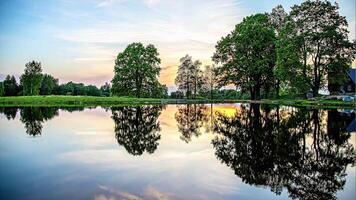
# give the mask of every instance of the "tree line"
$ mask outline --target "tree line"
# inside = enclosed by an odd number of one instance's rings
[[[59,84],[58,79],[49,74],[42,74],[42,67],[40,62],[32,61],[25,65],[24,73],[20,77],[20,81],[18,84],[14,76],[7,75],[4,81],[0,83],[0,96],[21,96],[44,95],[72,95],[77,96],[77,95],[100,96],[109,96],[111,87],[109,83],[105,83],[104,85],[99,88],[94,85],[86,85],[82,83],[75,83],[71,81],[67,83],[63,84]]]
[[[269,13],[260,13],[243,18],[242,22],[236,25],[233,31],[217,42],[212,58],[214,65],[202,67],[202,63],[188,55],[181,57],[175,82],[178,91],[171,93],[171,98],[248,98],[252,99],[271,98],[277,98],[281,96],[298,97],[307,97],[308,92],[317,97],[319,89],[327,89],[332,93],[337,93],[340,86],[347,78],[347,73],[356,53],[356,41],[350,41],[348,37],[347,22],[345,17],[339,14],[339,5],[328,1],[309,0],[297,5],[292,6],[288,14],[280,4]],[[109,96],[127,96],[159,98],[168,98],[168,90],[166,85],[161,84],[158,79],[161,71],[159,53],[155,46],[151,44],[145,46],[141,43],[131,43],[123,51],[119,53],[115,61],[114,76],[110,84],[106,84],[99,89],[92,85],[87,86],[71,82],[58,86],[58,80],[49,75],[42,75],[40,63],[34,61],[27,64],[25,71],[20,80],[20,86],[15,86],[13,77],[7,77],[3,84],[0,84],[0,94],[7,96],[15,94],[30,95],[47,94]],[[223,91],[224,86],[234,86],[235,90]],[[13,89],[18,87],[19,91]]]

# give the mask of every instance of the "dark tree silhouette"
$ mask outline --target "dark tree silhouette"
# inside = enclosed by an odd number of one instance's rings
[[[112,107],[112,118],[115,124],[115,132],[117,141],[119,144],[124,146],[128,153],[135,155],[142,155],[145,151],[149,153],[153,153],[157,149],[158,143],[160,139],[160,125],[158,121],[158,118],[161,112],[162,108],[161,106],[153,105],[148,106],[122,107]]]
[[[20,113],[21,117],[20,119],[25,125],[26,133],[30,135],[31,136],[36,136],[41,135],[42,130],[43,126],[43,122],[49,120],[58,115],[58,108],[56,107],[22,107]]]
[[[6,117],[8,120],[15,119],[15,118],[17,114],[18,108],[16,107],[1,107],[0,109],[0,113],[3,113]]]
[[[177,122],[178,130],[181,134],[182,134],[180,138],[187,143],[191,141],[192,136],[198,137],[201,133],[201,129],[205,123],[209,120],[208,113],[208,107],[204,105],[192,104],[188,104],[184,105],[178,105],[177,108],[178,108],[176,113],[175,114],[175,118]]]
[[[325,132],[326,128],[325,124],[321,123],[326,112],[316,110],[310,111],[303,109],[285,109],[281,112],[279,108],[272,110],[267,107],[262,109],[257,105],[251,105],[250,108],[243,107],[234,117],[229,117],[219,114],[217,115],[215,125],[215,131],[223,137],[216,137],[212,142],[215,149],[217,158],[234,170],[235,174],[241,178],[244,182],[253,185],[269,186],[274,193],[280,194],[283,188],[287,188],[291,198],[314,199],[334,199],[337,191],[342,189],[345,183],[345,175],[346,166],[355,162],[355,152],[351,145],[347,141],[348,137],[339,137],[337,141]],[[306,136],[312,137],[313,141],[312,145],[306,144]],[[332,134],[345,134],[344,132]]]

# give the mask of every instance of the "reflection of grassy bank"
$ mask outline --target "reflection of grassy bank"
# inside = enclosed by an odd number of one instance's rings
[[[252,103],[275,104],[295,106],[329,107],[331,108],[340,107],[355,108],[356,102],[345,102],[338,100],[291,100],[287,99],[273,100],[262,100],[258,101],[242,100],[220,100],[198,99],[197,100],[191,99],[163,99],[143,98],[121,97],[103,97],[81,96],[19,96],[15,97],[0,97],[0,106],[49,106],[53,105],[56,106],[89,106],[104,105],[108,106],[121,105],[144,104],[174,104],[197,103]]]

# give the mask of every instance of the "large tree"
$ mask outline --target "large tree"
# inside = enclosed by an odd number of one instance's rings
[[[265,14],[257,14],[244,18],[242,23],[236,25],[235,29],[229,34],[221,39],[216,46],[216,50],[212,59],[218,64],[217,71],[219,85],[233,84],[244,92],[249,91],[252,99],[260,99],[260,94],[262,89],[268,92],[274,83],[273,68],[275,64],[275,33],[273,28],[270,24],[268,16]]]
[[[191,56],[187,55],[180,59],[180,63],[181,63],[178,67],[177,77],[176,77],[175,81],[176,87],[177,85],[178,90],[184,92],[186,97],[189,98],[193,97],[195,98],[202,88],[204,83],[203,74],[201,68],[200,70],[201,64],[200,60],[193,61]]]
[[[143,91],[147,92],[152,90],[152,86],[156,85],[158,81],[158,77],[161,69],[159,65],[160,61],[159,55],[157,49],[151,44],[145,46],[141,43],[133,43],[128,45],[124,51],[118,54],[115,64],[114,70],[115,74],[112,83],[112,93],[115,95],[134,95],[138,98],[142,96]]]
[[[302,44],[292,51],[300,53],[299,61],[302,65],[301,73],[293,74],[296,76],[304,76],[309,78],[309,86],[312,90],[315,97],[318,93],[319,89],[325,87],[328,80],[330,84],[337,84],[343,81],[346,77],[351,63],[355,56],[355,42],[351,43],[348,39],[348,25],[345,17],[339,14],[339,7],[337,3],[332,4],[328,1],[312,1],[308,0],[299,5],[292,6],[290,16],[295,25],[296,32],[296,37],[289,37],[292,39],[299,39]]]
[[[42,75],[42,71],[41,64],[40,62],[32,61],[26,64],[24,74],[21,76],[20,81],[23,87],[23,95],[38,95],[39,93],[43,77]]]
[[[7,75],[3,83],[4,91],[4,96],[14,96],[18,95],[19,86],[18,85],[14,76]]]

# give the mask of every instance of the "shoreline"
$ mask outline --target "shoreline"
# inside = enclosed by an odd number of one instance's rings
[[[356,102],[346,102],[339,100],[298,100],[276,99],[248,100],[234,99],[225,100],[213,99],[214,100],[206,99],[164,99],[144,98],[122,97],[106,97],[84,96],[57,96],[54,95],[50,96],[27,96],[5,97],[0,97],[0,107],[19,106],[113,106],[134,105],[163,104],[161,105],[172,104],[198,104],[221,103],[253,103],[264,104],[279,105],[301,107],[333,108],[347,108],[356,109]]]

